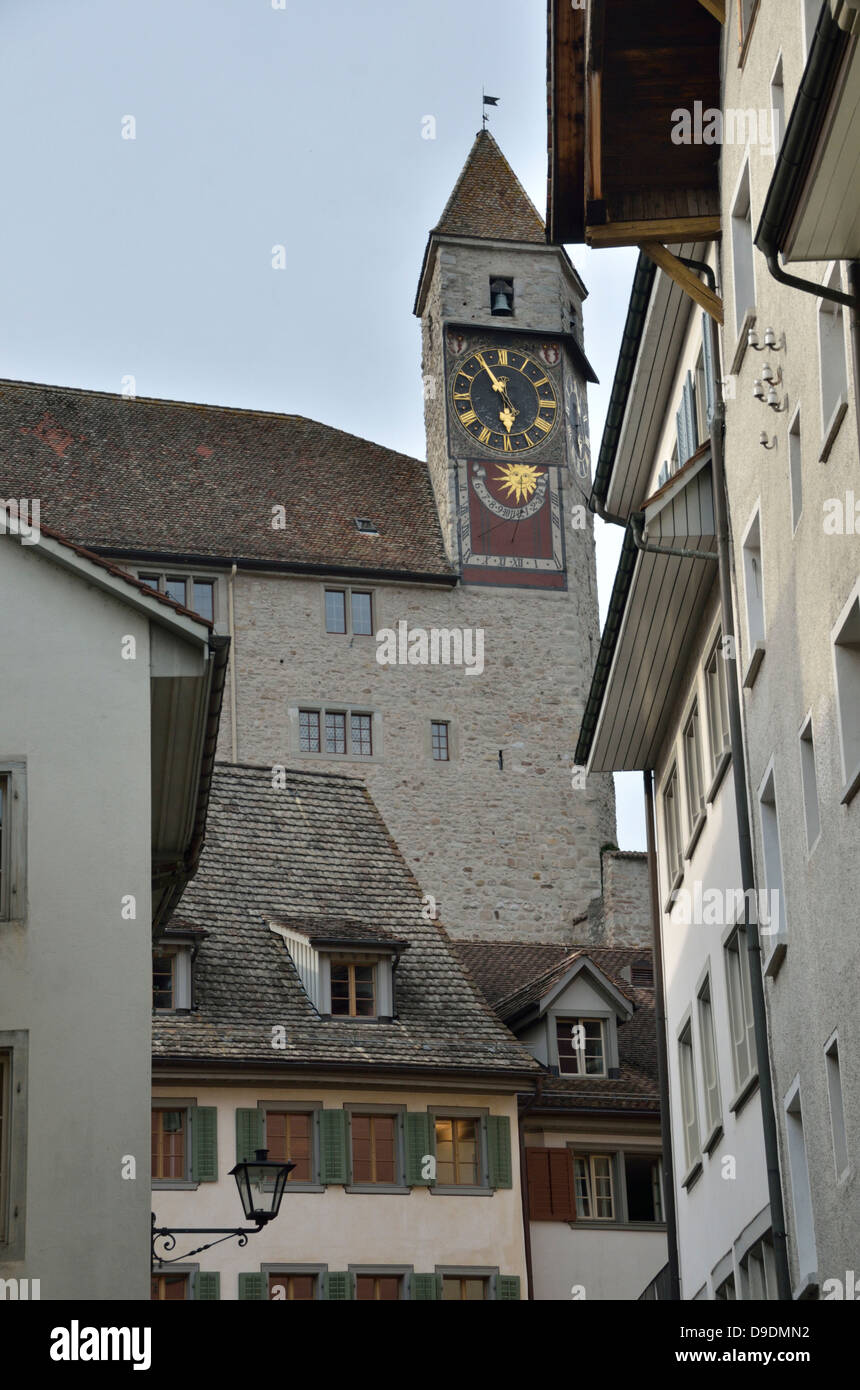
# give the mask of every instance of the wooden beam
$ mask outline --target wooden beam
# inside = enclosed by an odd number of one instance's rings
[[[687,266],[672,252],[665,245],[655,242],[643,243],[641,250],[651,259],[691,298],[721,326],[724,321],[723,302],[698,276],[691,268]]]
[[[588,225],[586,229],[586,242],[596,248],[626,246],[641,246],[648,242],[679,244],[683,242],[709,241],[721,236],[721,219],[719,215],[621,222],[608,221],[603,225]]]
[[[699,0],[699,3],[722,24],[726,23],[725,0]]]

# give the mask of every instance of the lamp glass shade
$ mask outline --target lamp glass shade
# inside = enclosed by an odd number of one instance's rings
[[[256,1159],[235,1165],[231,1172],[236,1181],[246,1220],[263,1224],[275,1218],[279,1211],[287,1179],[295,1164],[290,1162],[283,1163],[268,1160],[267,1150],[256,1150]]]

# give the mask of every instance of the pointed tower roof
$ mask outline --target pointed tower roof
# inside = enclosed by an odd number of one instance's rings
[[[437,233],[495,240],[510,240],[546,244],[545,224],[492,135],[486,129],[478,132],[470,153],[439,221],[433,230]]]

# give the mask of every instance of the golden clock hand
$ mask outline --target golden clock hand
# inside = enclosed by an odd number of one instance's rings
[[[516,416],[516,411],[506,399],[506,405],[504,409],[499,412],[499,416],[509,435]]]
[[[505,386],[500,382],[484,359],[480,352],[476,352],[475,357],[489,376],[493,385],[495,391],[505,393]]]

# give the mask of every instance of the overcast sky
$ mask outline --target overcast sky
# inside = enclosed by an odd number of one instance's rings
[[[492,131],[542,214],[546,187],[546,0],[169,0],[2,0],[0,7],[0,124],[5,214],[0,223],[0,376],[116,391],[132,376],[137,394],[293,412],[308,416],[424,458],[419,329],[412,308],[427,231],[437,221],[480,125],[482,85],[501,102],[491,113]],[[568,248],[591,293],[585,307],[586,350],[602,381],[590,394],[593,450],[599,444],[636,254]],[[641,777],[632,774],[619,785],[619,843],[626,848],[644,847]],[[601,612],[606,606],[620,546],[620,530],[597,525]],[[436,118],[436,139],[421,138],[427,115]],[[273,247],[283,246],[284,269],[272,269]]]

